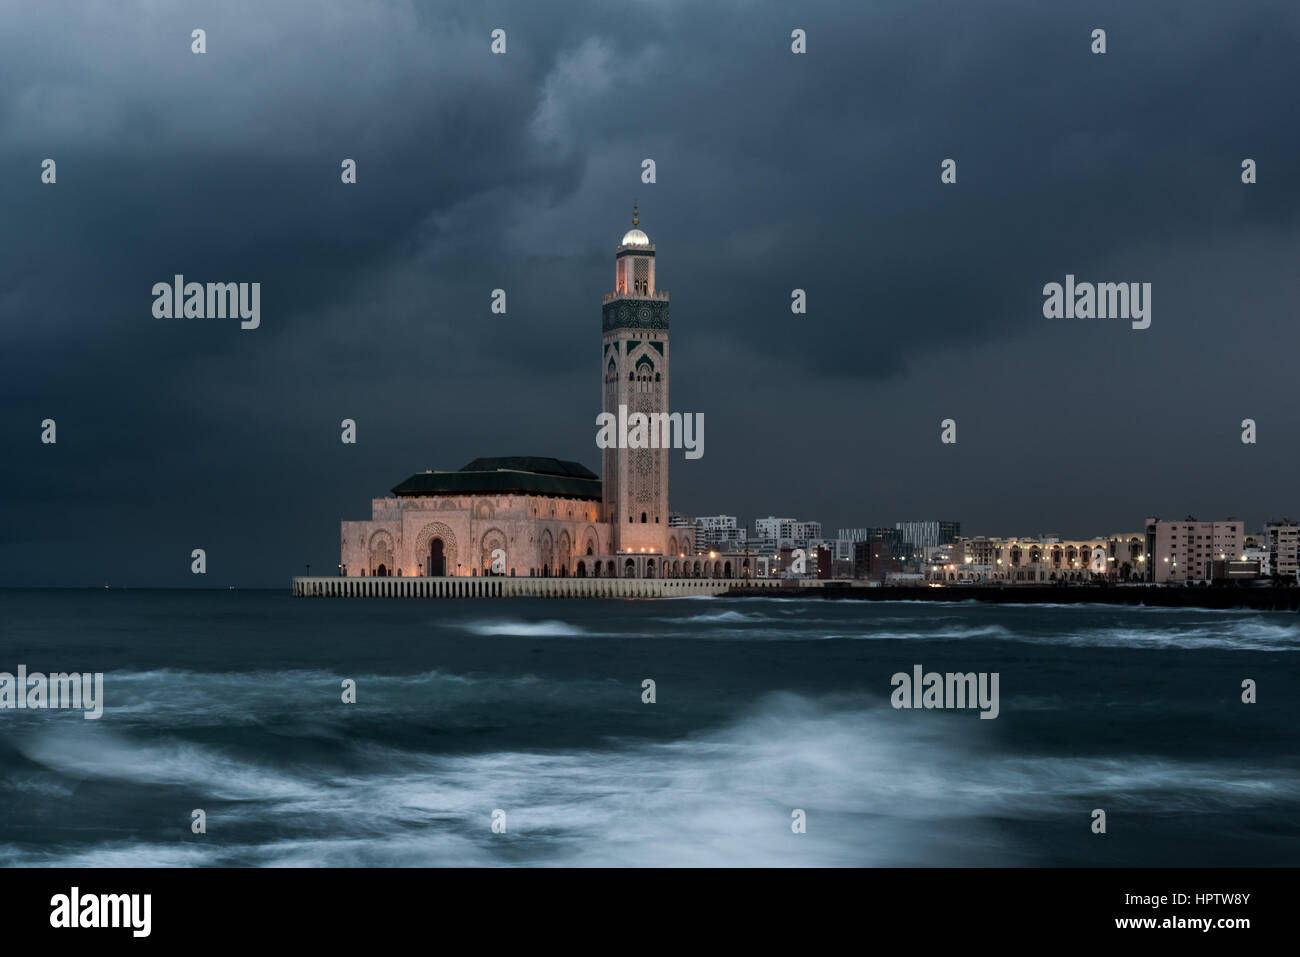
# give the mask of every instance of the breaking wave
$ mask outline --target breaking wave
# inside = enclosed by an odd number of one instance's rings
[[[62,775],[193,789],[209,797],[210,841],[190,847],[152,840],[60,849],[0,848],[0,862],[11,865],[127,866],[253,864],[286,866],[555,864],[582,866],[888,866],[1024,864],[1036,861],[1036,848],[1005,839],[992,822],[1008,817],[1041,820],[1078,813],[1096,793],[1122,793],[1128,813],[1216,812],[1244,803],[1286,805],[1300,797],[1300,775],[1259,768],[1166,760],[1142,754],[1072,758],[1002,755],[991,748],[992,724],[947,714],[896,712],[882,701],[776,693],[764,697],[743,717],[717,730],[665,743],[613,741],[604,749],[487,752],[460,756],[380,748],[363,771],[338,775],[238,759],[217,746],[171,741],[141,743],[110,733],[89,737],[62,729],[31,739],[23,749],[29,760]],[[790,825],[795,808],[806,812],[808,833],[795,835]],[[492,813],[506,813],[507,833],[491,833]],[[253,830],[277,835],[271,840],[240,840]]]

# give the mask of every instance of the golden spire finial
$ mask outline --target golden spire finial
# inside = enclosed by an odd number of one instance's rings
[[[638,208],[636,200],[634,198],[634,205],[632,225],[635,227],[639,225]]]

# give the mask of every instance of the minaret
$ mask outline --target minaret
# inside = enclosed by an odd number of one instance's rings
[[[603,411],[618,416],[621,404],[629,417],[635,412],[667,414],[669,410],[669,295],[656,288],[655,247],[639,226],[638,210],[634,203],[632,226],[616,248],[616,291],[605,296],[602,312],[603,374]],[[623,449],[611,448],[603,451],[603,498],[606,521],[612,524],[612,546],[616,551],[664,555],[669,537],[668,488],[668,448]]]

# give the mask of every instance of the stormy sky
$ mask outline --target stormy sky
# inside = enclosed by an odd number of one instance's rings
[[[658,256],[658,284],[672,293],[672,409],[705,414],[704,458],[673,454],[671,508],[691,514],[789,515],[836,528],[922,518],[959,519],[967,533],[1076,536],[1136,531],[1146,516],[1263,519],[1300,512],[1297,371],[1300,240],[1300,5],[1279,2],[699,2],[660,0],[446,4],[407,1],[7,3],[0,21],[0,585],[191,585],[190,549],[207,549],[209,585],[287,586],[291,574],[334,571],[340,520],[369,518],[369,502],[418,469],[454,469],[481,455],[552,455],[599,468],[600,307],[635,197]],[[154,319],[152,285],[179,273],[196,282],[261,282],[261,328],[245,332],[235,320]],[[1152,324],[1043,318],[1043,286],[1070,273],[1082,281],[1152,283]],[[790,313],[791,289],[807,289],[808,314]],[[341,419],[358,421],[358,444],[340,443]],[[807,30],[807,54],[790,53],[791,29]],[[957,420],[957,444],[940,444],[943,418]],[[490,312],[492,289],[507,290],[508,314]],[[1242,419],[1258,421],[1258,444],[1241,443]],[[1092,29],[1107,30],[1107,54],[1090,53]],[[357,160],[357,184],[340,183],[342,159]],[[507,54],[490,53],[492,29],[506,29]],[[944,158],[957,160],[957,184],[939,182]],[[1245,157],[1258,162],[1258,184],[1240,182]],[[44,418],[57,420],[57,444],[40,443]],[[192,29],[206,30],[207,53],[191,53]],[[57,183],[40,182],[44,158],[57,161]],[[657,183],[641,183],[642,159],[656,161]]]

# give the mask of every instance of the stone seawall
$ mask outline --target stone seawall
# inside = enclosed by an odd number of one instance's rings
[[[893,586],[871,587],[857,581],[800,581],[773,579],[657,579],[617,578],[463,577],[349,577],[315,576],[292,578],[292,594],[296,597],[481,598],[535,597],[572,598],[672,598],[698,596],[809,598],[885,601],[980,602],[1015,604],[1103,604],[1300,611],[1300,588],[1178,587],[1052,586]]]
[[[1284,611],[1300,611],[1300,587],[1198,587],[1164,586],[1135,587],[1127,586],[1081,586],[1065,587],[1044,585],[996,586],[897,586],[865,587],[861,582],[826,581],[817,583],[791,582],[779,592],[781,597],[790,597],[883,601],[979,602],[1013,604],[1105,604],[1139,606]],[[733,592],[733,596],[740,597],[745,593]]]
[[[724,594],[747,595],[762,591],[782,590],[786,583],[773,579],[659,579],[603,578],[473,577],[302,577],[292,579],[292,594],[296,597],[487,598],[529,597],[578,598],[670,598]]]

